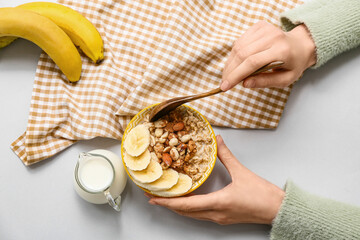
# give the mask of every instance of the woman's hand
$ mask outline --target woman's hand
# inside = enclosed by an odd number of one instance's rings
[[[150,198],[149,203],[155,205],[160,205],[168,208],[182,215],[202,220],[206,220],[222,224],[249,223],[270,224],[277,214],[283,199],[285,193],[281,189],[253,173],[238,161],[227,147],[224,142],[221,136],[217,136],[218,150],[218,157],[225,166],[232,178],[232,182],[224,188],[218,191],[209,194],[201,195],[195,195],[186,197],[168,198],[161,198],[146,194]]]
[[[271,24],[264,21],[260,21],[251,27],[236,41],[224,68],[221,86],[222,91],[229,90],[237,84],[243,81],[243,86],[249,88],[253,88],[276,87],[281,88],[289,86],[298,79],[306,69],[316,63],[315,45],[305,25],[301,24],[289,32],[285,32]],[[280,68],[268,73],[263,73],[247,78],[245,78],[261,67],[267,64],[276,61],[281,61],[285,64]]]

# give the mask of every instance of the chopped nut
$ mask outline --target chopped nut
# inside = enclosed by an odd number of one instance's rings
[[[168,166],[170,166],[172,162],[172,159],[169,153],[163,153],[162,155],[162,159],[164,163]]]
[[[173,130],[176,131],[180,131],[184,129],[184,123],[183,122],[179,122],[173,125]]]
[[[149,129],[150,133],[152,133],[156,130],[155,129],[154,127],[150,127]]]
[[[150,128],[154,127],[154,123],[150,122],[148,122],[144,123],[145,126],[150,129]]]
[[[182,171],[183,163],[184,165],[184,160],[180,158],[178,160],[174,161],[173,162],[171,166],[171,167],[179,170]]]
[[[168,135],[168,139],[171,140],[173,138],[177,138],[177,135],[175,133],[171,133]]]
[[[162,134],[161,137],[161,138],[165,139],[168,138],[169,132],[166,132]]]
[[[169,144],[170,146],[174,146],[178,145],[179,142],[177,138],[172,138],[171,140],[170,138]]]
[[[178,147],[178,150],[183,149],[181,150],[185,150],[187,148],[187,144],[183,143],[180,143]]]
[[[168,166],[163,162],[160,163],[160,164],[163,170],[165,170],[169,168],[169,166]]]
[[[185,157],[184,161],[187,162],[190,160],[191,156],[190,152],[188,152]]]
[[[164,148],[163,152],[165,153],[169,153],[171,149],[171,148],[172,147],[168,146]]]
[[[161,120],[157,120],[154,124],[155,127],[158,128],[163,128],[167,125],[168,121],[163,119],[159,119]]]
[[[180,156],[177,150],[175,149],[177,148],[172,148],[170,151],[170,155],[172,159],[172,160],[176,161],[179,157]]]
[[[164,138],[160,138],[156,141],[160,143],[166,143],[164,142],[168,139]]]
[[[186,164],[185,164],[184,168],[183,168],[185,173],[188,174],[190,173],[190,166]]]
[[[188,145],[188,151],[192,152],[196,149],[196,145],[194,141],[193,140],[189,140]]]
[[[165,128],[165,130],[169,132],[173,132],[174,131],[173,128],[173,124],[174,123],[171,122],[167,123],[167,124]]]
[[[184,149],[180,149],[179,152],[180,156],[185,156],[186,152],[186,150]]]
[[[157,128],[155,131],[155,136],[159,138],[161,137],[163,133],[163,129],[161,128]]]
[[[183,143],[180,143],[177,147],[177,149],[181,156],[185,155],[183,156],[185,156],[187,147],[187,145]]]
[[[155,143],[157,144],[154,146],[154,151],[157,153],[162,153],[164,149],[164,148],[163,144],[159,143]]]
[[[187,135],[185,135],[180,138],[181,142],[186,143],[191,139],[191,137],[188,133]]]
[[[187,134],[186,131],[180,131],[177,133],[178,137],[182,138],[181,137]]]

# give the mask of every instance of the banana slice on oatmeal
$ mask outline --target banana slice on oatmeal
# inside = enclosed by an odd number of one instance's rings
[[[179,175],[178,172],[170,168],[163,170],[162,176],[157,180],[153,182],[149,183],[142,183],[136,182],[137,185],[150,191],[162,191],[167,190],[171,188],[177,183],[179,179]]]
[[[124,147],[129,156],[137,157],[144,153],[145,151],[148,147],[150,143],[150,133],[147,127],[143,124],[141,124],[132,129],[124,141]]]
[[[136,182],[143,183],[150,183],[155,181],[161,177],[163,173],[163,171],[161,165],[157,162],[153,160],[152,159],[146,169],[139,171],[135,171],[128,169],[129,172],[131,176]]]
[[[188,175],[181,173],[179,173],[179,178],[177,183],[171,188],[167,190],[163,191],[153,191],[152,193],[155,195],[163,197],[173,197],[182,195],[186,193],[191,189],[192,185],[192,180]]]
[[[150,163],[151,157],[150,151],[148,150],[144,150],[146,151],[139,156],[135,157],[134,157],[125,152],[124,157],[124,161],[126,166],[131,170],[138,171],[146,169]]]

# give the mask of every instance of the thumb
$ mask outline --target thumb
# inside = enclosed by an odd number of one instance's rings
[[[217,153],[218,157],[222,163],[226,168],[230,175],[232,177],[237,174],[242,166],[241,164],[232,153],[228,147],[226,145],[223,139],[219,134],[217,137],[216,135],[218,151]]]

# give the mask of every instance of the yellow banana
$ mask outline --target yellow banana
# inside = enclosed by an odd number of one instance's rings
[[[40,15],[34,12],[18,8],[0,8],[0,36],[12,36],[24,38],[35,43],[49,55],[69,80],[73,82],[78,81],[80,78],[82,64],[80,56],[76,48],[66,33],[48,18]]]
[[[60,4],[48,2],[32,2],[17,6],[20,8],[36,12],[43,16],[50,18],[54,22],[68,35],[75,45],[79,47],[93,62],[98,63],[104,59],[103,51],[103,42],[101,37],[99,33],[93,24],[86,18],[76,11],[68,7],[64,6]]]
[[[17,37],[0,37],[0,48],[6,47],[7,46],[13,42],[13,41],[17,39]]]
[[[80,48],[93,62],[98,63],[102,61],[104,57],[103,50],[103,42],[99,33],[92,23],[79,13],[71,8],[64,6],[60,4],[48,2],[32,2],[20,5],[16,7],[36,12],[44,16],[49,18],[57,24],[70,37],[74,44]],[[4,47],[10,44],[14,39],[10,41],[10,38],[4,37],[0,39],[0,48]]]

